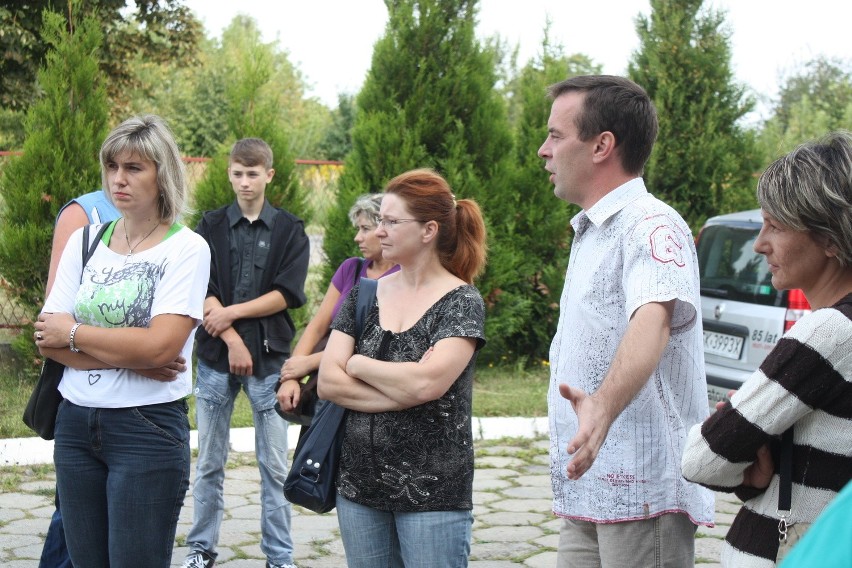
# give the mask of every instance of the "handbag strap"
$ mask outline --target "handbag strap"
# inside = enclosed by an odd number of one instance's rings
[[[779,468],[779,486],[778,507],[779,523],[778,527],[779,531],[779,542],[786,542],[787,534],[787,529],[790,524],[787,520],[791,511],[792,491],[792,469],[793,441],[794,427],[792,426],[782,434],[780,459]]]
[[[360,275],[365,259],[361,258],[358,258],[356,268],[354,272],[353,281],[353,286],[357,284],[360,278]]]
[[[83,270],[94,253],[103,236],[110,224],[111,223],[104,223],[101,226],[95,237],[94,241],[90,245],[89,241],[90,225],[83,226],[82,251],[82,263],[80,281],[82,284]]]
[[[377,287],[377,280],[368,278],[361,278],[356,302],[355,321],[355,334],[356,345],[362,334],[366,317],[375,300]]]

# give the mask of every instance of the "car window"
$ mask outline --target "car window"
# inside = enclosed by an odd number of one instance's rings
[[[701,282],[701,291],[702,295],[764,305],[779,305],[782,299],[771,283],[771,274],[768,269],[768,264],[763,256],[754,252],[753,246],[760,229],[753,225],[742,226],[730,225],[707,225],[701,233],[697,249]]]

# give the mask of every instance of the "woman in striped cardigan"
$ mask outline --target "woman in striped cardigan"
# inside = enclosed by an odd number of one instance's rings
[[[801,288],[814,310],[798,321],[782,338],[761,366],[736,394],[710,418],[690,431],[681,466],[685,478],[716,490],[735,492],[745,502],[728,531],[721,558],[724,567],[772,568],[852,476],[852,134],[835,133],[818,142],[807,143],[773,163],[759,179],[757,192],[765,221],[753,249],[767,258],[776,290]],[[792,460],[792,500],[787,541],[779,546],[779,436],[794,425]]]

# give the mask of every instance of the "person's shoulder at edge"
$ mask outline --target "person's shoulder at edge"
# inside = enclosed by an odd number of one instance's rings
[[[826,568],[835,568],[852,567],[852,518],[848,512],[852,504],[852,481],[850,481],[823,511],[799,542],[781,564],[779,568],[799,568],[819,565]]]
[[[332,281],[343,281],[347,279],[351,280],[353,276],[359,260],[364,260],[359,257],[350,257],[341,262],[332,278]]]
[[[288,220],[294,223],[304,226],[304,221],[299,217],[293,213],[286,209],[272,205],[267,199],[265,206],[269,207],[278,215],[282,215]]]
[[[189,245],[206,248],[209,253],[210,246],[206,239],[191,228],[190,228],[179,221],[173,224],[173,228],[171,230],[171,237],[177,237],[187,242],[181,246]]]

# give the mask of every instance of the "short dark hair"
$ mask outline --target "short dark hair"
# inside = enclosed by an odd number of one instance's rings
[[[263,140],[259,138],[246,138],[237,141],[232,148],[230,153],[229,160],[232,163],[238,163],[248,167],[262,166],[267,170],[272,169],[273,163],[273,152],[269,145]]]
[[[634,82],[623,77],[608,75],[585,75],[572,77],[549,87],[548,92],[551,98],[555,99],[568,92],[580,92],[585,94],[581,115],[577,119],[580,140],[584,141],[602,132],[609,131],[615,136],[616,147],[620,148],[621,163],[626,172],[640,176],[653,148],[658,132],[658,121],[656,111],[646,91]]]

